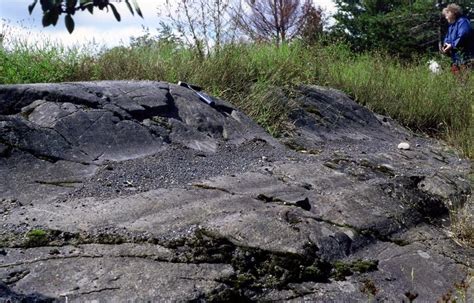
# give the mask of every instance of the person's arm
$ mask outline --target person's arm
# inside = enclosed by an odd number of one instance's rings
[[[462,40],[467,38],[469,35],[469,33],[472,29],[469,22],[466,18],[463,18],[456,24],[457,28],[457,33],[456,37],[452,37],[453,39],[452,43],[451,44],[454,49],[456,49],[459,44]]]
[[[440,48],[441,53],[448,55],[449,55],[452,47],[453,33],[455,31],[453,31],[455,24],[449,24],[447,33],[446,34],[443,41],[443,45]]]
[[[443,41],[443,44],[450,44],[451,42],[450,36],[449,34],[449,30],[445,37]]]
[[[440,50],[442,53],[448,55],[452,47],[452,27],[455,25],[450,25],[448,29],[448,31],[444,39],[443,44]]]

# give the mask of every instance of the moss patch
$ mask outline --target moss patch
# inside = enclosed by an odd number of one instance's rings
[[[47,245],[49,242],[49,237],[47,231],[40,229],[34,229],[26,233],[25,238],[25,242],[23,243],[25,247],[38,247]]]
[[[333,263],[333,269],[331,275],[334,279],[341,281],[345,280],[346,277],[351,275],[355,273],[364,273],[374,271],[378,269],[378,260],[355,260],[357,261],[349,262],[337,261]]]

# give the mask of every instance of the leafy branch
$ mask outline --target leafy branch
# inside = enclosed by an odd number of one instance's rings
[[[39,0],[40,3],[43,14],[42,23],[44,27],[52,25],[56,25],[61,14],[66,14],[65,19],[65,24],[69,33],[73,32],[75,27],[75,23],[72,16],[78,11],[88,10],[92,15],[95,7],[101,10],[106,9],[109,13],[109,7],[117,21],[121,22],[121,17],[115,6],[112,2],[121,2],[121,0],[116,1],[106,0],[61,0]],[[124,0],[128,8],[132,15],[135,15],[135,11],[140,17],[144,18],[136,0]],[[28,7],[29,12],[31,15],[35,7],[38,2],[38,0],[34,0]]]

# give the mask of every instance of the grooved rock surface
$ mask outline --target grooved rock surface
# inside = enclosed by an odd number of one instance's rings
[[[472,285],[458,286],[472,275],[473,249],[457,244],[449,235],[449,210],[454,206],[461,208],[469,198],[471,187],[467,178],[471,164],[438,142],[409,132],[388,118],[375,115],[337,90],[320,87],[301,86],[292,102],[297,105],[290,115],[294,126],[277,141],[231,104],[215,98],[216,106],[210,107],[189,89],[162,82],[105,81],[99,82],[0,86],[0,301],[70,302],[177,301],[217,302],[228,301],[274,301],[356,302],[371,300],[385,302],[409,302],[413,297],[422,302],[435,302],[450,292],[464,294],[472,300]],[[410,150],[397,149],[399,142],[410,142]]]

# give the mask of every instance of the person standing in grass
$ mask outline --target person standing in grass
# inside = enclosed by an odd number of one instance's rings
[[[460,71],[474,68],[474,31],[468,18],[463,15],[461,7],[457,4],[451,3],[444,8],[442,12],[443,15],[449,23],[448,31],[444,40],[444,44],[440,51],[444,54],[450,55],[452,60],[452,65],[451,70],[454,74],[458,74]]]

